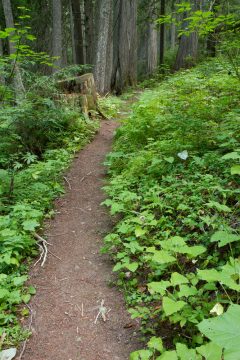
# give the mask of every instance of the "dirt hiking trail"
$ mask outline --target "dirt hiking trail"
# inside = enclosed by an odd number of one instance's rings
[[[125,306],[122,294],[115,288],[109,286],[109,282],[112,278],[112,265],[107,257],[99,253],[104,235],[112,228],[112,222],[107,210],[100,205],[105,196],[102,190],[106,170],[103,165],[105,155],[110,151],[114,132],[117,125],[117,121],[102,121],[100,130],[95,139],[80,152],[72,165],[67,177],[68,182],[66,195],[56,202],[56,217],[47,224],[44,237],[53,245],[48,248],[57,258],[50,253],[44,268],[37,267],[32,269],[31,282],[37,289],[37,294],[33,299],[30,305],[32,310],[32,336],[27,343],[22,359],[27,360],[127,360],[131,351],[140,347],[135,330]],[[107,310],[107,321],[104,322],[101,315],[96,319],[102,299]]]

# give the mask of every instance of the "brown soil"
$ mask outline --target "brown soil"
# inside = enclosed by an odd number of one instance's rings
[[[129,358],[129,353],[139,347],[136,324],[132,323],[125,307],[122,294],[114,287],[109,287],[109,281],[113,280],[111,272],[112,266],[109,259],[99,253],[102,243],[103,236],[112,228],[112,223],[107,211],[100,204],[104,198],[104,194],[101,189],[105,175],[103,163],[106,153],[110,151],[114,131],[117,125],[115,121],[102,121],[102,126],[94,141],[81,151],[75,160],[67,176],[68,183],[66,195],[56,203],[56,218],[50,222],[45,236],[52,245],[48,249],[61,260],[49,254],[44,268],[34,268],[31,275],[31,283],[37,287],[37,294],[32,301],[31,305],[33,316],[32,330],[33,334],[28,342],[22,359],[27,360],[125,360]],[[102,299],[108,312],[106,321],[100,316],[95,324],[95,322]]]

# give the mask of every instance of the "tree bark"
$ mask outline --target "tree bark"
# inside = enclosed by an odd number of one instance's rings
[[[3,43],[1,38],[0,40],[0,57],[4,56],[3,55]],[[0,26],[0,32],[2,30]]]
[[[97,34],[95,62],[94,72],[96,84],[97,91],[102,94],[107,93],[110,89],[108,78],[111,73],[111,57],[112,59],[111,48],[112,48],[110,43],[112,40],[110,35],[112,30],[112,25],[111,21],[112,17],[112,0],[98,0],[97,9],[98,22],[97,23]]]
[[[160,27],[160,59],[160,64],[161,66],[164,62],[164,58],[165,42],[165,25],[163,22]],[[160,17],[166,16],[165,15],[165,0],[161,0],[160,13]]]
[[[85,31],[86,51],[86,63],[89,64],[94,64],[94,40],[95,36],[94,31],[94,12],[95,8],[94,5],[93,0],[85,0],[84,2],[85,16]]]
[[[155,29],[155,24],[151,23],[149,24],[148,35],[148,57],[147,61],[148,67],[147,65],[148,70],[148,74],[152,74],[157,69],[158,59],[158,35],[156,27]]]
[[[217,56],[216,55],[217,37],[216,31],[215,31],[207,36],[207,41],[206,45],[207,51],[208,56],[213,57]],[[220,0],[216,0],[212,7],[211,9],[210,7],[210,11],[213,11],[214,14],[216,14],[217,10],[216,11],[217,8],[220,4]]]
[[[71,0],[72,7],[73,21],[74,42],[75,53],[76,57],[76,63],[79,64],[84,64],[84,53],[83,42],[82,21],[82,16],[81,12],[80,1],[78,0]]]
[[[174,70],[180,70],[181,68],[185,68],[193,66],[196,62],[198,49],[198,35],[195,33],[191,33],[189,36],[183,35],[181,37],[178,51],[174,67]]]
[[[180,42],[178,50],[174,67],[174,70],[178,70],[182,68],[187,68],[192,66],[195,65],[197,59],[198,47],[198,36],[196,32],[194,32],[188,35],[182,35],[180,39]],[[197,0],[194,0],[193,5],[193,10],[197,10],[199,4]],[[183,27],[187,29],[187,21],[183,21]],[[184,14],[184,18],[186,18],[188,14]]]
[[[74,23],[73,18],[72,5],[71,1],[73,0],[69,0],[69,7],[70,23],[71,34],[72,54],[72,58],[73,64],[76,64],[76,53],[75,48],[74,31]]]
[[[61,67],[62,63],[62,45],[63,41],[62,37],[62,1],[60,0],[52,0],[52,26],[53,24],[52,31],[52,55],[58,58],[54,61],[55,67],[53,67],[53,72],[57,71],[58,70],[56,67]]]
[[[173,22],[171,25],[171,37],[170,35],[171,41],[171,50],[174,50],[176,45],[176,26]],[[172,13],[174,13],[175,5],[175,0],[172,1],[171,9]]]
[[[115,6],[114,33],[114,60],[113,64],[112,87],[117,93],[121,93],[126,86],[131,86],[136,84],[137,76],[137,0],[119,0]]]
[[[2,39],[0,39],[0,57],[3,57],[3,46]],[[1,73],[1,69],[0,72],[0,84],[4,84],[3,85],[5,84],[5,80],[3,74]],[[1,32],[1,28],[0,26],[0,30]]]
[[[13,78],[13,82],[16,94],[16,98],[20,100],[23,96],[25,92],[25,90],[22,79],[19,67],[17,61],[17,56],[16,58],[13,62],[12,66],[13,66],[12,70]],[[12,10],[11,1],[9,0],[2,0],[3,7],[5,19],[5,23],[7,28],[14,28],[14,20]],[[16,44],[13,42],[9,41],[9,52],[12,56],[12,54],[16,54],[17,49],[16,48]]]

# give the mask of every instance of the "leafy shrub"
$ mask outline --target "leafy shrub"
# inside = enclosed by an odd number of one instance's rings
[[[104,203],[111,208],[111,215],[122,214],[121,218],[112,234],[107,235],[103,251],[111,253],[115,262],[114,270],[119,274],[118,284],[124,288],[126,299],[132,318],[140,318],[142,332],[147,342],[146,349],[135,352],[129,358],[133,360],[146,359],[211,359],[221,360],[223,351],[225,360],[233,359],[227,344],[216,342],[211,334],[203,327],[211,316],[215,327],[214,316],[223,316],[231,311],[232,303],[237,304],[239,295],[239,255],[240,251],[239,216],[239,132],[240,128],[239,115],[239,92],[238,81],[227,74],[222,67],[210,62],[207,66],[203,64],[196,68],[174,75],[153,91],[146,91],[134,107],[132,115],[117,132],[114,149],[105,162],[109,165],[110,180],[106,190],[109,197]],[[232,348],[236,359],[239,355],[239,350]],[[229,335],[228,329],[223,327],[222,334]],[[208,343],[200,331],[212,341]],[[240,305],[234,305],[237,313]]]

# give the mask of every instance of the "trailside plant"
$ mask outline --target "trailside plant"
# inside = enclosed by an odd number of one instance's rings
[[[0,358],[8,353],[1,352],[2,348],[8,348],[16,345],[30,335],[28,330],[23,329],[19,320],[29,315],[29,309],[27,305],[36,290],[26,282],[29,280],[28,272],[31,261],[39,255],[38,233],[42,231],[42,224],[45,218],[54,215],[53,200],[64,193],[62,178],[63,171],[68,167],[76,151],[83,147],[94,135],[98,128],[98,122],[87,118],[81,114],[80,109],[68,106],[57,100],[58,91],[53,77],[37,76],[25,71],[24,76],[26,91],[21,99],[15,100],[13,89],[10,83],[17,63],[24,66],[31,61],[32,66],[38,63],[51,65],[49,56],[43,53],[38,54],[32,51],[27,42],[35,39],[29,33],[28,26],[18,26],[13,29],[6,29],[0,32],[0,38],[9,38],[17,45],[17,53],[0,58],[0,72],[4,77],[6,81],[4,85],[0,86],[0,100],[2,104],[0,112],[0,257]],[[69,69],[64,72],[70,74],[77,69]],[[28,15],[21,16],[21,21],[28,19]]]
[[[112,254],[115,263],[114,270],[118,275],[118,285],[123,288],[131,317],[140,319],[145,348],[131,354],[130,359],[187,360],[230,360],[239,358],[238,338],[234,335],[239,332],[239,265],[240,244],[239,221],[239,132],[240,126],[239,109],[240,97],[237,78],[232,78],[217,61],[212,61],[175,75],[153,90],[145,92],[138,103],[134,105],[132,114],[117,131],[114,149],[106,159],[110,176],[109,183],[105,188],[109,198],[103,203],[109,207],[112,215],[121,214],[113,233],[106,236],[103,251]]]

